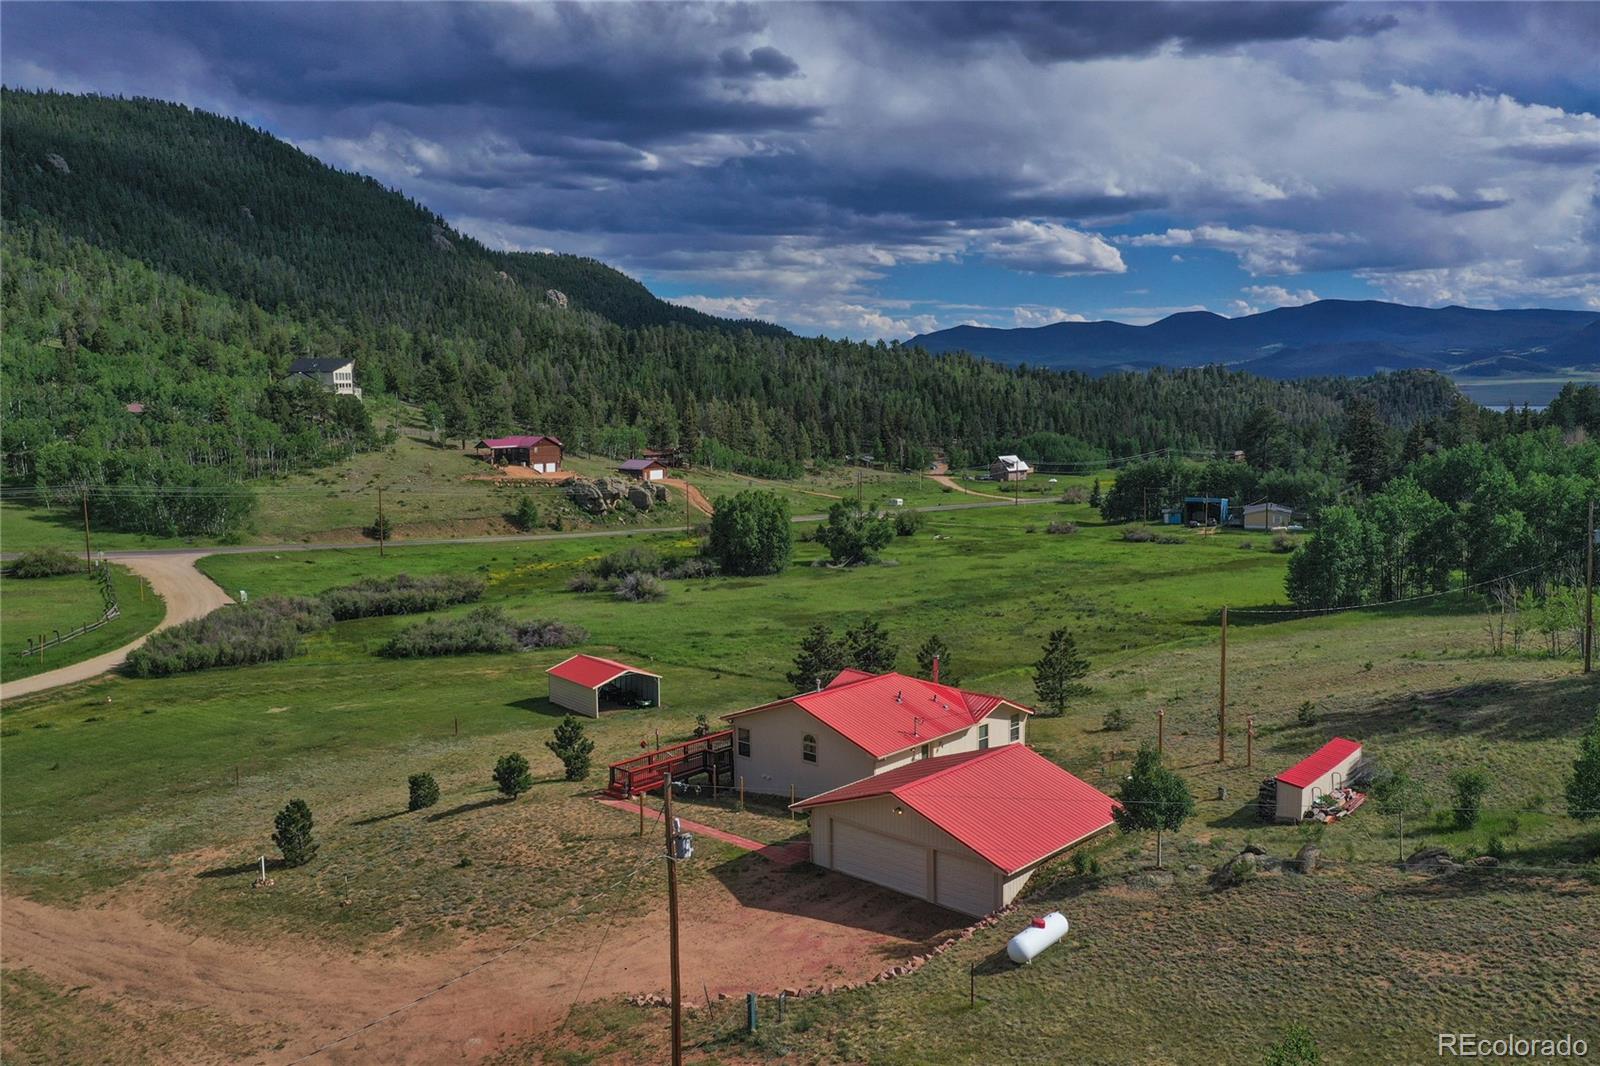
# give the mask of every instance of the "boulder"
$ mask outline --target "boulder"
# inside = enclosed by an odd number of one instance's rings
[[[1457,865],[1450,857],[1448,849],[1441,846],[1430,846],[1418,850],[1405,860],[1404,866],[1407,871],[1425,871],[1451,868]]]
[[[628,501],[640,512],[649,512],[654,504],[654,495],[646,486],[637,485],[629,488],[627,492]]]
[[[610,503],[596,482],[580,477],[569,483],[566,490],[568,497],[580,510],[593,515],[603,514],[609,509]]]
[[[552,288],[547,290],[546,295],[547,299],[553,304],[564,309],[569,306],[568,298],[565,293],[556,289]]]
[[[1259,856],[1266,855],[1267,851],[1263,846],[1253,843],[1246,843],[1241,850],[1241,854],[1249,854]]]
[[[432,244],[441,250],[454,252],[453,242],[449,239],[446,228],[432,223],[429,228]]]
[[[54,153],[48,153],[45,157],[46,162],[58,172],[64,174],[70,174],[71,170],[67,162],[61,155]]]
[[[670,494],[668,488],[663,485],[655,485],[651,488],[656,502],[666,504],[670,499]]]
[[[1312,844],[1308,843],[1300,849],[1296,856],[1295,867],[1300,872],[1304,874],[1314,873],[1320,864],[1320,850]]]

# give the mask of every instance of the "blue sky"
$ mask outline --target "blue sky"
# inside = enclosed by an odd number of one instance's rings
[[[661,295],[716,313],[767,318],[807,333],[890,339],[966,322],[1015,327],[1076,318],[1144,322],[1193,307],[1233,316],[1326,297],[1387,299],[1426,305],[1600,307],[1600,5],[1312,3],[866,4],[3,4],[0,12],[0,74],[8,85],[157,96],[249,119],[334,165],[375,175],[495,247],[588,253],[635,274]]]

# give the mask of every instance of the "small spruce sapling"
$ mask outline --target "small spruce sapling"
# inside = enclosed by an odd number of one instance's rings
[[[512,752],[500,757],[494,768],[493,778],[503,796],[509,799],[514,799],[531,788],[532,780],[528,762],[524,756],[516,752]]]
[[[1074,639],[1065,628],[1051,631],[1041,657],[1035,664],[1034,681],[1036,692],[1049,709],[1051,718],[1063,715],[1070,698],[1086,690],[1081,681],[1089,672],[1089,663],[1078,655]]]
[[[1573,773],[1566,786],[1565,795],[1569,814],[1580,822],[1600,817],[1600,712],[1579,741],[1579,753],[1573,764]]]
[[[566,779],[570,781],[582,780],[589,775],[591,756],[595,746],[594,741],[586,737],[584,727],[573,715],[567,715],[556,727],[553,740],[546,741],[547,748],[560,759],[564,766]]]
[[[313,820],[309,807],[304,800],[297,798],[290,801],[274,818],[275,830],[271,840],[282,854],[284,864],[290,868],[305,864],[316,854],[318,847],[312,836]]]
[[[440,796],[439,786],[431,773],[417,773],[408,776],[408,811],[415,811],[436,805]]]

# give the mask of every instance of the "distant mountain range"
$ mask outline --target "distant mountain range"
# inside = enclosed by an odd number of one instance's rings
[[[1108,321],[1057,323],[1041,327],[1012,329],[960,326],[915,337],[909,343],[935,353],[966,351],[1002,362],[1090,372],[1220,364],[1262,376],[1283,379],[1329,376],[1358,376],[1403,369],[1433,369],[1457,378],[1535,377],[1600,372],[1600,312],[1534,309],[1486,310],[1455,306],[1433,309],[1376,301],[1323,300],[1232,319],[1205,311],[1178,313],[1143,327]]]

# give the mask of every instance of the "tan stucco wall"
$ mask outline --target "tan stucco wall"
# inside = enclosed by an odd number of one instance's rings
[[[793,784],[795,798],[806,798],[874,774],[873,757],[793,704],[786,704],[761,713],[733,718],[728,724],[734,729],[749,728],[751,739],[751,756],[739,756],[736,736],[734,760],[735,780],[743,776],[746,792],[787,797]],[[805,762],[802,757],[802,737],[809,733],[817,738],[817,763]]]
[[[589,717],[598,718],[598,691],[594,690],[553,675],[547,675],[549,680],[549,698],[557,705]]]
[[[969,848],[911,809],[902,805],[903,814],[894,814],[895,800],[891,797],[873,797],[866,799],[825,806],[812,811],[811,819],[812,861],[817,865],[833,869],[831,844],[833,823],[842,822],[904,842],[914,844],[965,860],[994,868]],[[921,898],[936,899],[935,860],[930,856],[927,883]],[[989,910],[1000,907],[1000,871],[994,870],[994,894]]]

